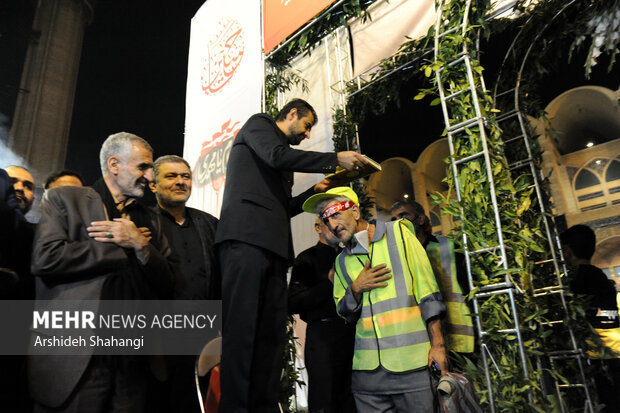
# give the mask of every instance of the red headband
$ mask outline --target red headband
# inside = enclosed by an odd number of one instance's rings
[[[321,218],[324,222],[325,221],[331,216],[340,211],[348,209],[354,206],[355,205],[352,201],[348,200],[346,201],[334,204],[323,210],[321,214]]]

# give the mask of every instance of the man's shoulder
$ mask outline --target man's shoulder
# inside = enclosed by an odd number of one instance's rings
[[[264,113],[258,113],[251,116],[246,122],[243,126],[240,132],[238,137],[243,137],[245,130],[250,128],[254,129],[256,128],[275,129],[277,127],[274,118],[268,114]]]
[[[305,259],[312,258],[316,256],[320,247],[319,243],[314,245],[304,250],[298,254],[296,259]]]
[[[202,218],[210,222],[215,222],[216,224],[219,220],[214,216],[209,213],[206,212],[195,208],[190,207],[186,207],[187,212],[189,213],[192,218]]]
[[[249,118],[247,122],[254,121],[265,121],[272,124],[275,124],[275,120],[273,117],[266,113],[256,113]]]
[[[90,187],[70,186],[62,186],[49,189],[45,191],[44,199],[46,198],[51,201],[57,202],[58,201],[70,201],[83,199],[84,197],[89,198],[100,198],[100,196],[94,189]]]

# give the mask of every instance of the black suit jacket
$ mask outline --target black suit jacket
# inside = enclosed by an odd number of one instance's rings
[[[220,219],[216,236],[216,244],[228,240],[236,240],[264,248],[292,262],[294,258],[290,225],[290,218],[302,211],[301,206],[306,199],[314,193],[312,188],[293,198],[291,193],[294,172],[326,173],[335,171],[337,164],[337,153],[326,153],[298,150],[290,148],[285,135],[277,126],[273,118],[266,114],[256,114],[251,117],[240,130],[232,146],[228,163],[225,189]]]
[[[109,219],[102,197],[93,188],[65,186],[47,190],[40,206],[41,218],[35,236],[32,263],[32,273],[37,276],[37,300],[100,300],[106,280],[132,276],[135,284],[144,283],[143,290],[149,292],[149,297],[109,297],[105,298],[153,298],[173,288],[173,274],[166,259],[170,251],[160,229],[160,217],[150,211],[151,222],[149,226],[153,239],[149,247],[149,259],[145,265],[141,265],[133,253],[111,243],[98,242],[88,236],[86,228],[91,222]],[[65,402],[78,383],[90,361],[91,351],[87,350],[83,354],[71,356],[49,354],[30,357],[28,361],[29,386],[32,397],[38,402],[49,407],[56,407]]]
[[[4,169],[0,169],[0,235],[0,272],[0,299],[7,300],[17,300],[26,299],[30,300],[34,298],[34,280],[30,271],[30,260],[34,233],[36,225],[27,221],[18,207],[13,186],[7,173]]]

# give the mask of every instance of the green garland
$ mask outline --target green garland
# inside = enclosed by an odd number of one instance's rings
[[[296,385],[304,386],[305,384],[301,377],[299,370],[295,365],[295,361],[297,356],[296,347],[297,338],[294,331],[295,321],[293,316],[288,316],[287,339],[287,344],[283,356],[284,371],[280,383],[280,404],[284,412],[296,412]]]

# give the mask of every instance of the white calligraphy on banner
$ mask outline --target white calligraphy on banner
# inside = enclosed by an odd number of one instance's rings
[[[261,52],[260,3],[254,0],[210,0],[201,7],[192,20],[188,64],[184,156],[193,169],[193,190],[188,205],[219,216],[225,184],[226,167],[232,143],[242,125],[251,115],[260,111],[264,71]]]

